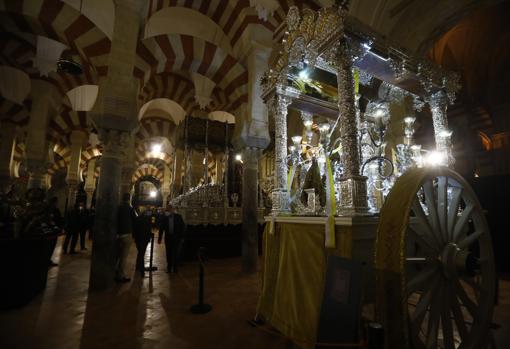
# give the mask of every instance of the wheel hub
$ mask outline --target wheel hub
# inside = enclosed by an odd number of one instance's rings
[[[467,250],[463,250],[458,247],[456,243],[449,243],[444,249],[442,253],[439,257],[439,259],[442,265],[444,274],[448,279],[450,279],[460,274],[464,274],[470,276],[474,276],[479,269],[480,265],[479,260],[471,253]]]

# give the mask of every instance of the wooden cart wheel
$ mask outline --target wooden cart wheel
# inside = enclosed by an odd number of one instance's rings
[[[493,252],[488,226],[484,214],[473,190],[459,174],[447,168],[412,169],[396,181],[381,211],[381,216],[377,234],[375,262],[377,271],[377,312],[387,331],[388,348],[412,348],[421,349],[444,348],[478,349],[487,347],[495,297],[495,274]]]

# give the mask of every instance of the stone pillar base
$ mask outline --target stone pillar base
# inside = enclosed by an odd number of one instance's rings
[[[367,185],[366,183],[367,177],[361,176],[353,176],[349,178],[345,178],[340,181],[340,204],[337,210],[337,214],[341,216],[351,216],[370,215],[367,200]]]
[[[286,190],[288,189],[277,188],[272,191],[272,209],[273,213],[280,214],[290,213],[290,205],[289,207],[290,199],[290,193]]]

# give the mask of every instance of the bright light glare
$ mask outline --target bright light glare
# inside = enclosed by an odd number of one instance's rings
[[[155,198],[157,194],[156,191],[151,191],[149,194],[151,198]]]
[[[382,117],[384,115],[384,111],[381,109],[377,109],[374,114],[374,117],[379,118],[377,117]]]
[[[303,122],[304,126],[308,128],[312,126],[313,125],[313,121],[311,120],[307,120]]]
[[[302,79],[308,79],[309,77],[309,73],[307,69],[304,69],[299,72],[299,78]]]
[[[154,153],[160,153],[162,150],[162,145],[160,144],[153,144],[151,148],[151,151]]]
[[[407,124],[411,124],[415,122],[415,117],[406,117],[405,119],[404,117],[404,122]]]
[[[241,161],[242,159],[242,155],[240,154],[236,154],[235,157],[236,162],[237,161]]]
[[[291,138],[293,142],[295,146],[296,144],[296,146],[300,144],[302,139],[302,136],[297,135],[292,137]]]
[[[321,130],[319,131],[326,132],[330,130],[330,125],[327,123],[323,123],[325,124],[320,125],[319,129]]]
[[[452,131],[448,130],[443,130],[439,132],[439,136],[445,138],[447,138],[451,136],[452,135]]]
[[[444,154],[440,152],[436,151],[431,151],[426,155],[425,160],[425,164],[428,166],[437,166],[443,164],[446,158]]]

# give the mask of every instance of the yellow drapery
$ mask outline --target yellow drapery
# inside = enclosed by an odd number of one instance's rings
[[[257,313],[263,316],[265,320],[278,330],[288,337],[296,339],[303,348],[312,348],[316,338],[323,292],[327,256],[332,254],[347,257],[351,255],[350,246],[342,246],[346,236],[351,236],[352,226],[337,226],[335,232],[337,244],[335,249],[325,248],[324,224],[307,224],[275,223],[275,229],[274,234],[269,234],[269,224],[264,233],[264,259],[262,292],[258,305]]]

